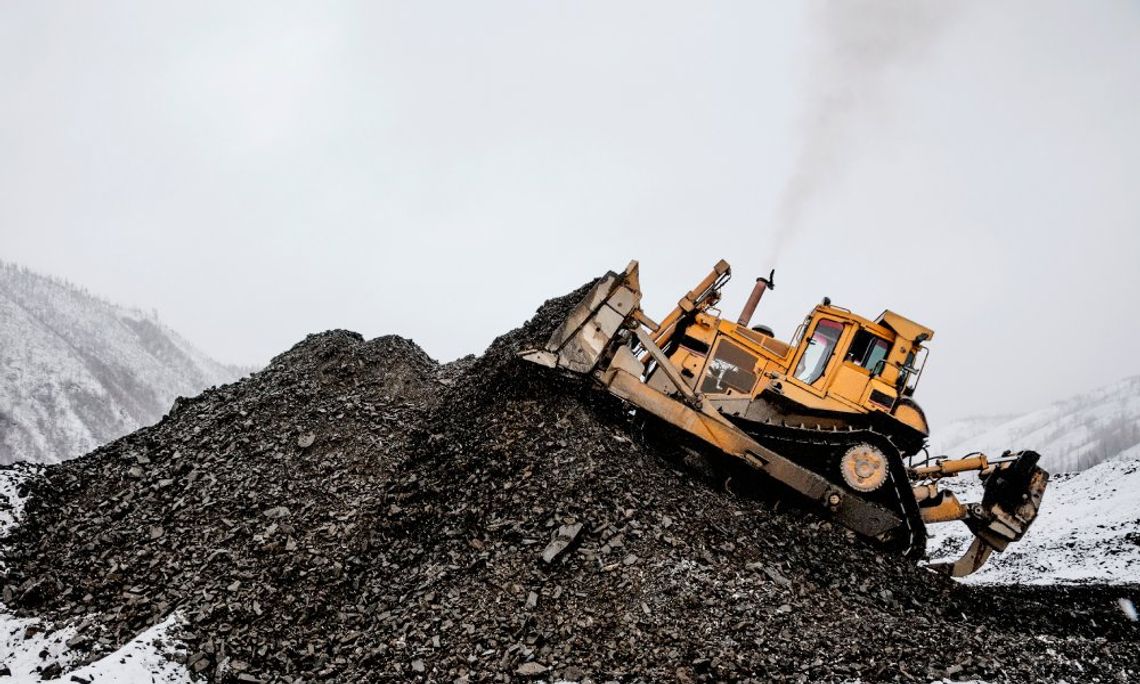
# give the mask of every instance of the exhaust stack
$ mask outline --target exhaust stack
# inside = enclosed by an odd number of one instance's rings
[[[772,269],[768,278],[758,277],[755,285],[748,299],[745,304],[738,320],[738,325],[746,327],[748,326],[760,300],[766,290],[770,289],[774,289],[774,269]]]

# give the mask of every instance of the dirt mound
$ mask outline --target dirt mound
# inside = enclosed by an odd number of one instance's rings
[[[24,610],[80,619],[80,634],[98,651],[117,645],[176,609],[190,618],[189,641],[199,650],[190,663],[194,670],[220,675],[243,670],[240,660],[302,655],[307,646],[322,644],[294,625],[318,631],[320,616],[352,589],[338,582],[364,561],[353,553],[366,546],[390,468],[405,456],[409,427],[420,422],[436,365],[413,343],[393,336],[367,342],[355,333],[335,331],[310,336],[249,379],[178,402],[164,420],[78,459],[47,470],[43,477],[31,481],[26,521],[6,543],[6,603]],[[307,637],[295,642],[284,637],[291,632]],[[268,643],[274,650],[257,654]]]
[[[164,421],[34,480],[25,524],[6,542],[5,602],[28,613],[81,620],[92,650],[107,650],[176,610],[187,616],[190,669],[217,681],[504,681],[526,678],[578,680],[926,681],[947,675],[1019,680],[1132,676],[1138,631],[1115,610],[1112,589],[1006,592],[966,590],[899,558],[878,556],[843,532],[813,518],[722,493],[670,464],[640,443],[626,407],[585,383],[517,360],[516,351],[542,342],[584,289],[545,304],[528,324],[496,340],[483,356],[440,368],[410,342],[392,336],[369,342],[343,331],[311,336],[248,380],[179,403]]]

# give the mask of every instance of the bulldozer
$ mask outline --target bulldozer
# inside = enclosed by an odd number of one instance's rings
[[[959,578],[977,570],[996,552],[1021,539],[1037,516],[1050,475],[1038,466],[1039,454],[1028,450],[991,456],[977,452],[958,459],[928,454],[929,424],[914,397],[934,331],[888,309],[872,321],[824,299],[800,323],[790,342],[779,341],[769,327],[749,324],[764,293],[774,289],[774,272],[757,280],[737,321],[726,320],[717,306],[732,271],[723,259],[664,318],[657,322],[642,311],[638,261],[598,279],[541,348],[523,350],[522,358],[547,367],[584,376],[633,407],[660,439],[708,454],[731,467],[757,475],[751,479],[761,489],[773,484],[876,546],[921,561],[926,555],[927,525],[962,521],[975,536],[967,551],[958,560],[928,564],[933,569]],[[964,503],[942,481],[972,472],[985,484],[980,502]]]

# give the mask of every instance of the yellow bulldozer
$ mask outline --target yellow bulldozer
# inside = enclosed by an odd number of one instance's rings
[[[959,560],[930,566],[951,575],[964,576],[980,568],[992,553],[1021,538],[1036,517],[1050,475],[1036,465],[1040,456],[1030,450],[993,457],[978,453],[956,459],[926,455],[929,426],[914,396],[934,331],[889,310],[872,321],[823,299],[806,317],[789,343],[776,339],[769,327],[748,325],[763,294],[774,287],[774,273],[758,279],[737,321],[725,320],[716,306],[732,272],[723,260],[658,323],[642,311],[638,262],[632,261],[622,273],[610,272],[601,277],[540,349],[524,350],[521,357],[541,365],[590,376],[599,385],[635,407],[640,415],[677,443],[687,442],[727,464],[763,475],[756,482],[776,481],[873,544],[918,560],[925,556],[927,524],[962,520],[974,534],[973,543]],[[985,484],[981,502],[963,503],[939,482],[966,472],[976,472]]]

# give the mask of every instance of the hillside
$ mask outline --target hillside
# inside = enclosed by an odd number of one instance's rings
[[[168,636],[182,645],[175,657],[191,676],[217,682],[374,681],[702,681],[875,682],[973,678],[995,681],[1128,681],[1135,672],[1136,627],[1115,607],[1129,587],[991,588],[962,586],[899,557],[880,555],[842,530],[796,508],[732,495],[643,440],[626,407],[579,378],[566,377],[520,360],[516,353],[547,338],[585,289],[545,304],[530,322],[498,338],[480,358],[440,367],[412,342],[392,335],[369,341],[342,330],[310,336],[250,377],[179,403],[162,421],[69,462],[38,469],[17,487],[19,524],[0,544],[0,589],[17,626],[34,624],[65,640],[68,652],[45,645],[18,663],[22,675],[65,678],[178,623]]]
[[[946,454],[951,455],[961,455],[956,452],[959,444],[991,430],[1021,416],[1015,415],[973,416],[957,419],[945,424],[934,424],[928,444],[930,453],[938,455]]]
[[[1096,390],[1056,402],[1044,408],[1014,417],[1000,418],[972,417],[935,427],[931,440],[932,453],[959,456],[976,450],[997,455],[1007,449],[1018,450],[1032,449],[1042,454],[1042,466],[1054,473],[1080,471],[1113,458],[1140,444],[1140,376],[1124,379]]]
[[[163,417],[177,396],[194,396],[207,387],[234,381],[241,371],[214,361],[151,316],[107,302],[67,283],[34,273],[17,266],[0,262],[0,465],[24,461],[51,463],[73,458]]]

